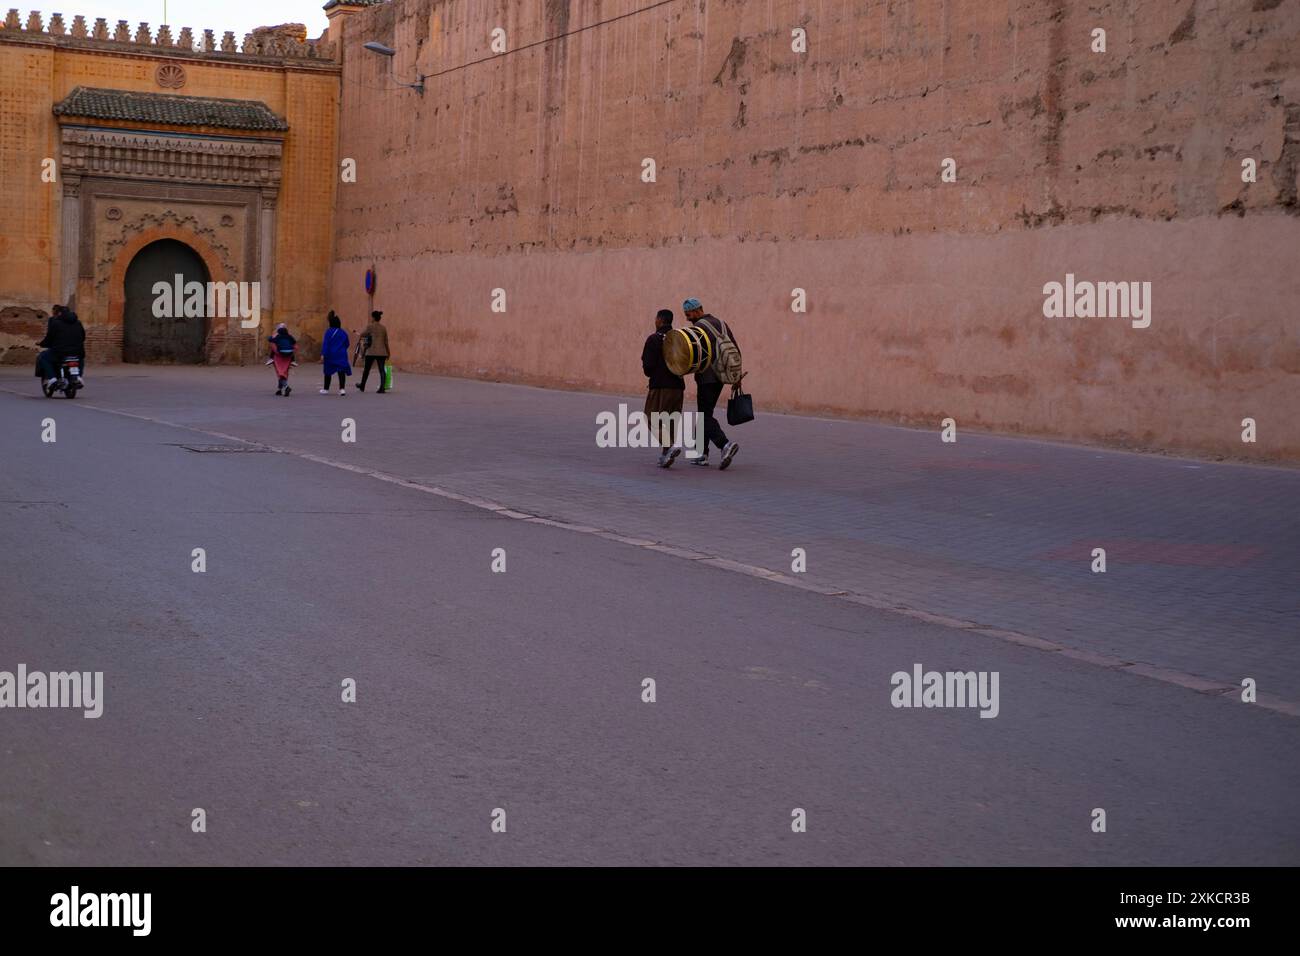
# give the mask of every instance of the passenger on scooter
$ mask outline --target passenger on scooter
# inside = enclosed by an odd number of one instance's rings
[[[76,357],[80,360],[83,377],[85,364],[85,330],[75,312],[57,303],[52,308],[45,336],[37,345],[44,350],[38,356],[36,362],[36,374],[46,386],[53,384],[58,378],[60,365],[68,358]]]

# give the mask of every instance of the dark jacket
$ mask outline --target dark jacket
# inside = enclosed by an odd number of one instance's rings
[[[703,326],[711,338],[715,338],[719,332],[725,328],[732,341],[739,351],[739,344],[734,334],[734,330],[728,324],[707,313],[692,323],[698,326]],[[720,382],[711,365],[703,371],[695,373],[694,378],[697,385],[706,384],[715,384]]]
[[[56,353],[60,359],[72,356],[84,358],[85,330],[74,311],[67,310],[58,316],[51,316],[48,321],[46,335],[37,345],[42,348],[47,348]]]
[[[267,339],[276,349],[281,354],[285,354],[290,355],[294,353],[296,348],[296,339],[286,331],[280,331]]]
[[[656,330],[645,341],[641,358],[643,371],[649,380],[649,389],[685,389],[684,379],[670,371],[663,358],[663,341],[665,332]]]

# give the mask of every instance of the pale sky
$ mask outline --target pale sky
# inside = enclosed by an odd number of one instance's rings
[[[167,20],[163,19],[164,0],[29,0],[25,4],[10,0],[3,9],[18,5],[24,24],[29,10],[39,10],[47,28],[52,13],[61,12],[68,28],[76,14],[85,16],[88,29],[93,27],[96,18],[103,17],[108,21],[110,36],[117,21],[124,19],[130,23],[132,36],[140,22],[147,22],[153,34],[162,23],[170,24],[173,38],[178,36],[180,28],[190,26],[198,38],[204,29],[213,29],[218,40],[226,30],[235,32],[237,43],[242,43],[243,36],[257,26],[296,22],[306,24],[309,39],[319,37],[328,24],[322,8],[326,0],[194,0],[166,0]]]

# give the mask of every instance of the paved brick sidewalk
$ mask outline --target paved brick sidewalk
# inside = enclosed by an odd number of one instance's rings
[[[1073,648],[1179,670],[1231,685],[1255,677],[1262,692],[1294,700],[1300,690],[1300,470],[1206,463],[959,432],[956,444],[942,444],[937,433],[870,424],[762,414],[756,422],[730,431],[743,447],[732,470],[653,467],[653,451],[597,448],[595,415],[624,401],[639,409],[641,400],[399,373],[395,393],[320,397],[315,367],[301,369],[291,399],[276,399],[266,370],[117,366],[94,372],[81,402],[318,454],[562,520],[583,523],[788,573],[794,547],[806,549],[808,581],[920,610],[1026,634]],[[682,627],[690,627],[691,605],[711,599],[701,593],[669,596]],[[3,370],[0,388],[36,393],[36,383],[24,370]],[[342,443],[340,421],[346,415],[357,422],[357,444]],[[1092,548],[1107,549],[1107,574],[1090,572]],[[32,401],[33,413],[59,409],[58,401]],[[954,629],[954,641],[982,639]]]

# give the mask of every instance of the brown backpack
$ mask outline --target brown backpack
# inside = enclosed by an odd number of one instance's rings
[[[700,324],[707,324],[714,335],[716,346],[714,352],[713,371],[721,383],[734,385],[739,383],[743,375],[741,353],[731,337],[725,322],[710,315],[709,319],[714,319],[721,325],[720,329],[703,317]]]

